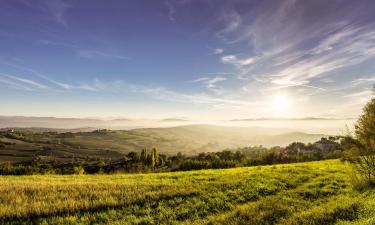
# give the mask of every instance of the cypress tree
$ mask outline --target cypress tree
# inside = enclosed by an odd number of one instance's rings
[[[154,166],[160,165],[159,164],[159,156],[157,148],[154,147],[152,150],[153,165]]]
[[[147,161],[147,149],[145,148],[143,148],[141,153],[140,160],[145,164]]]

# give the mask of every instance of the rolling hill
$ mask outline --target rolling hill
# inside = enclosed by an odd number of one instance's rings
[[[0,161],[18,161],[28,159],[37,155],[46,156],[52,156],[58,159],[63,159],[70,160],[73,156],[85,158],[89,157],[112,158],[118,158],[132,151],[140,152],[143,147],[157,147],[161,153],[170,155],[180,152],[187,155],[191,155],[203,152],[211,152],[220,151],[224,149],[258,145],[269,146],[284,146],[292,142],[297,141],[308,143],[315,141],[325,135],[319,134],[310,134],[282,129],[229,127],[206,125],[191,125],[189,126],[184,126],[165,128],[147,128],[128,130],[102,130],[86,131],[90,128],[72,130],[32,128],[17,128],[14,133],[8,134],[4,128],[0,137]]]

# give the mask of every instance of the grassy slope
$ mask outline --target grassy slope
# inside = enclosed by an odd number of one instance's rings
[[[0,223],[4,224],[31,221],[43,224],[86,224],[90,223],[109,224],[336,224],[370,224],[375,221],[375,191],[360,193],[351,191],[346,165],[332,160],[319,162],[220,170],[210,170],[168,173],[128,175],[53,176],[34,176],[0,177]]]

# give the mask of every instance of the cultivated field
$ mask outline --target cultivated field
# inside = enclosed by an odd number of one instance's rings
[[[375,191],[356,192],[352,190],[350,179],[351,170],[347,165],[335,160],[317,162],[244,168],[151,174],[117,175],[51,176],[0,176],[0,224],[17,224],[21,223],[36,224],[258,224],[375,224]]]

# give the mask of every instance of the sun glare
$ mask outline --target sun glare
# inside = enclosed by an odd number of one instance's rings
[[[274,98],[272,103],[273,109],[277,111],[279,113],[287,113],[289,110],[290,103],[289,99],[285,96],[283,95],[279,95]]]

